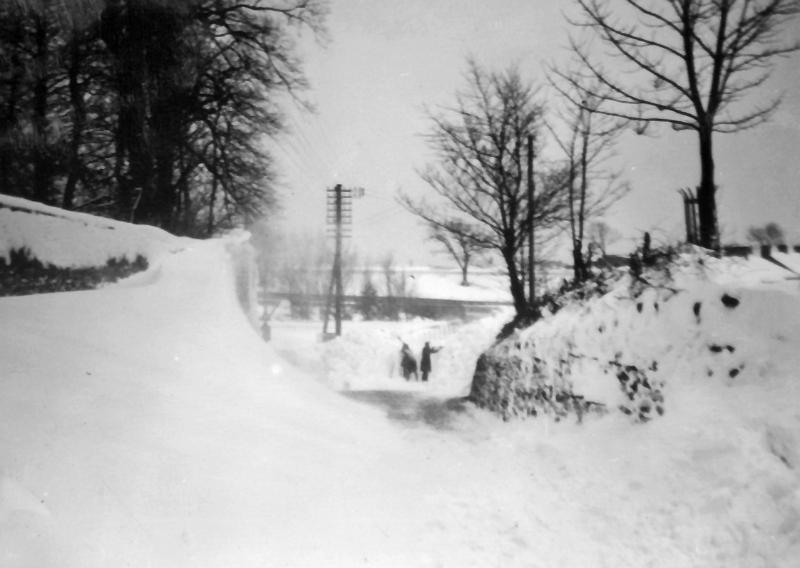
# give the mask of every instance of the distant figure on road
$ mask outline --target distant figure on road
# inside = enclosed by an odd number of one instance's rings
[[[415,380],[419,380],[417,372],[417,362],[410,350],[409,346],[404,342],[401,351],[401,368],[403,376],[408,381],[413,373]]]
[[[421,359],[421,363],[422,381],[427,383],[429,374],[432,370],[431,359],[431,354],[435,353],[441,350],[441,347],[431,347],[427,341],[422,350]]]

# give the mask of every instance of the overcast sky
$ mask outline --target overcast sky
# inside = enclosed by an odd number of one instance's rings
[[[421,136],[430,128],[423,108],[452,103],[455,91],[462,88],[466,57],[471,56],[487,68],[500,70],[515,62],[526,78],[543,84],[543,63],[564,58],[569,30],[561,12],[568,2],[551,0],[332,0],[328,24],[330,39],[325,46],[309,41],[302,48],[311,89],[305,96],[318,108],[315,114],[290,111],[290,133],[280,142],[277,155],[284,184],[284,218],[291,227],[312,229],[324,227],[325,188],[337,183],[366,189],[366,196],[354,204],[353,245],[364,254],[376,257],[391,250],[401,262],[428,262],[437,259],[421,225],[394,201],[398,189],[421,196],[427,189],[415,172],[431,160],[431,153]],[[779,61],[767,91],[784,93],[784,104],[768,124],[743,133],[716,135],[716,154],[719,215],[724,242],[743,241],[747,227],[776,220],[795,243],[800,241],[800,55]],[[676,189],[698,185],[699,173],[695,134],[660,128],[653,137],[625,134],[618,147],[618,160],[633,190],[605,216],[612,226],[630,238],[650,229],[657,239],[677,239],[683,234],[682,207]],[[800,20],[787,32],[800,38]]]

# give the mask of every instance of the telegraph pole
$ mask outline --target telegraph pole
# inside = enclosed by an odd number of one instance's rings
[[[361,197],[365,194],[363,188],[343,188],[341,184],[337,184],[332,188],[327,189],[327,213],[326,224],[330,227],[332,226],[335,243],[333,264],[326,302],[323,330],[323,339],[328,336],[328,324],[331,302],[334,306],[335,330],[335,336],[341,336],[344,291],[342,275],[342,249],[343,239],[348,236],[347,232],[352,222],[352,200],[354,196]]]
[[[529,230],[528,264],[529,270],[529,307],[534,308],[536,303],[535,296],[535,239],[533,222],[534,216],[534,199],[535,185],[533,164],[534,156],[534,135],[530,134],[527,137],[527,171],[528,175],[527,192],[528,203],[527,222]]]

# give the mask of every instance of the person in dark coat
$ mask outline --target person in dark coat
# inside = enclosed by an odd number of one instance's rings
[[[401,368],[403,376],[406,380],[410,380],[410,376],[413,374],[415,380],[419,380],[417,373],[417,362],[412,353],[409,346],[404,343],[401,349]]]
[[[431,359],[431,354],[438,352],[442,347],[431,347],[427,341],[422,349],[421,360],[421,365],[422,381],[427,383],[429,374],[432,370]]]

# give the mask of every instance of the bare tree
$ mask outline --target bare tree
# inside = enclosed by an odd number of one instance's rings
[[[333,253],[331,244],[322,232],[291,232],[270,222],[259,222],[252,227],[252,241],[259,255],[259,269],[262,279],[262,284],[266,291],[289,295],[293,317],[309,318],[313,315],[311,310],[313,302],[325,297],[331,290],[331,269]],[[342,264],[343,279],[346,285],[353,277],[357,255],[348,251],[343,255]]]
[[[380,259],[380,267],[384,280],[385,294],[380,304],[380,311],[383,318],[390,319],[398,319],[401,312],[405,312],[406,308],[406,300],[412,293],[412,292],[405,269],[398,270],[395,264],[394,254],[388,253]]]
[[[607,88],[595,82],[594,86],[587,86],[576,72],[572,74],[554,69],[550,76],[550,82],[561,95],[565,105],[560,114],[560,125],[548,124],[548,128],[565,156],[567,176],[568,212],[568,224],[572,247],[574,282],[582,282],[588,277],[587,252],[584,246],[587,219],[600,214],[627,192],[629,188],[619,172],[607,168],[607,160],[612,157],[615,144],[626,123],[618,118],[600,112],[607,99],[611,96]],[[567,81],[559,81],[559,77],[568,77]]]
[[[430,238],[443,246],[456,263],[461,271],[462,277],[461,286],[469,286],[468,272],[471,261],[486,248],[479,232],[475,226],[461,219],[454,218],[445,221],[441,224],[430,224]]]
[[[758,244],[763,246],[772,245],[782,245],[786,243],[783,229],[776,222],[771,222],[761,227],[753,226],[748,229],[748,239],[754,241]]]
[[[401,194],[400,200],[410,211],[432,225],[443,226],[448,219],[458,216],[468,219],[478,227],[474,242],[488,248],[496,249],[504,260],[508,273],[510,290],[517,314],[527,313],[528,305],[518,255],[528,237],[527,211],[528,205],[523,155],[525,151],[527,136],[540,130],[543,110],[531,85],[524,82],[515,67],[500,73],[487,71],[471,60],[466,71],[466,91],[457,93],[455,107],[429,116],[434,125],[427,140],[439,159],[419,173],[444,207],[431,207],[425,200],[415,201]],[[560,189],[548,184],[540,184],[534,205],[533,223],[539,227],[554,223],[554,214],[564,204],[560,199]]]
[[[587,235],[590,245],[598,250],[604,258],[608,252],[608,246],[620,238],[620,234],[605,221],[599,220],[589,224],[587,230]]]
[[[638,122],[641,131],[650,123],[668,123],[676,130],[694,130],[698,136],[701,173],[698,195],[701,246],[715,249],[719,245],[713,141],[714,132],[736,132],[761,124],[769,118],[780,102],[780,96],[747,107],[744,98],[767,81],[775,58],[798,50],[799,43],[784,41],[780,29],[800,11],[800,0],[620,0],[612,9],[610,0],[575,0],[580,13],[579,19],[569,21],[577,27],[591,30],[609,55],[622,63],[618,75],[603,67],[590,53],[591,44],[581,44],[572,39],[572,48],[583,68],[583,76],[610,89],[609,105],[598,112]],[[587,89],[592,83],[572,82],[583,100],[591,94]]]

